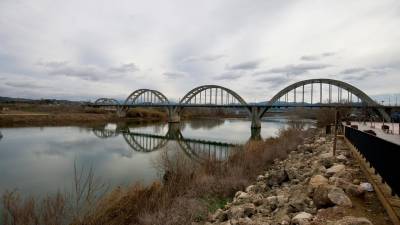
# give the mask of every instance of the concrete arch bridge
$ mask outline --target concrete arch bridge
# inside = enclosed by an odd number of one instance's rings
[[[265,113],[274,108],[306,107],[307,108],[363,108],[376,112],[384,121],[390,121],[390,110],[397,107],[391,106],[385,106],[376,102],[364,92],[354,86],[342,81],[330,79],[310,79],[294,83],[284,88],[267,101],[258,103],[248,103],[236,92],[223,86],[215,85],[205,85],[197,87],[189,91],[181,98],[179,102],[172,102],[163,94],[157,90],[145,89],[140,89],[132,92],[122,104],[113,99],[101,98],[89,106],[96,107],[114,107],[119,115],[124,116],[129,108],[142,107],[161,107],[168,109],[169,122],[174,123],[179,122],[181,112],[186,108],[193,108],[197,107],[210,108],[242,108],[246,110],[251,121],[251,127],[257,129],[261,127],[261,119]]]

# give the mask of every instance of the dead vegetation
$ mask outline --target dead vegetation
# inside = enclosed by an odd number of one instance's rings
[[[135,184],[129,187],[118,187],[104,195],[104,186],[97,182],[92,168],[79,168],[75,165],[74,192],[69,194],[58,194],[46,197],[41,201],[31,198],[21,198],[17,192],[7,192],[3,197],[3,216],[5,225],[47,225],[70,224],[79,225],[98,224],[117,225],[132,224],[173,225],[188,224],[192,221],[205,221],[209,213],[223,206],[238,190],[242,190],[254,180],[258,174],[262,173],[275,158],[283,158],[300,143],[304,137],[310,135],[310,131],[303,131],[297,127],[280,131],[279,137],[260,141],[253,141],[235,150],[225,162],[210,159],[201,163],[195,163],[182,152],[171,149],[163,152],[155,163],[163,177],[163,182],[155,182],[147,187],[140,184]]]
[[[111,225],[136,224],[170,225],[188,224],[192,221],[204,221],[210,211],[220,207],[229,199],[231,199],[236,191],[242,190],[254,180],[270,163],[273,159],[286,157],[288,152],[294,149],[308,133],[297,129],[289,129],[281,131],[279,138],[272,138],[262,141],[250,142],[233,153],[226,162],[222,163],[211,159],[201,164],[195,164],[182,153],[178,152],[171,153],[167,151],[162,155],[157,164],[161,171],[167,171],[162,183],[154,183],[146,188],[138,184],[125,188],[118,188],[101,200],[92,214],[88,215],[84,220],[74,224],[107,224]]]

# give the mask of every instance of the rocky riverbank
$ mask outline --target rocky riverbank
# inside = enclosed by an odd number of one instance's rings
[[[336,225],[346,225],[391,224],[373,189],[360,169],[347,146],[340,138],[338,142],[337,156],[332,156],[332,138],[319,135],[311,138],[305,139],[303,144],[298,146],[296,150],[291,152],[286,160],[280,161],[276,160],[264,174],[258,176],[257,182],[249,186],[243,191],[237,192],[232,202],[228,203],[223,209],[218,209],[214,214],[210,215],[208,224],[231,225],[292,224],[306,225],[310,224],[319,225],[329,224]]]

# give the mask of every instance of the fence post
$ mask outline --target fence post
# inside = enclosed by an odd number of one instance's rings
[[[338,121],[339,112],[336,108],[335,111],[335,118],[334,133],[333,148],[333,156],[337,155],[336,154],[337,135]]]

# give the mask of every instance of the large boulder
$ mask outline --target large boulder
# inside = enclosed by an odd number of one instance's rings
[[[314,203],[317,208],[324,208],[336,205],[352,207],[352,203],[348,196],[345,194],[343,190],[337,187],[329,185],[319,185],[315,190],[313,194],[313,199]]]
[[[330,201],[336,205],[350,207],[352,207],[352,202],[342,189],[335,187],[336,188],[332,188],[328,193],[328,197]]]
[[[343,217],[342,219],[335,222],[334,225],[373,225],[367,218],[361,217],[345,216],[347,217]]]

